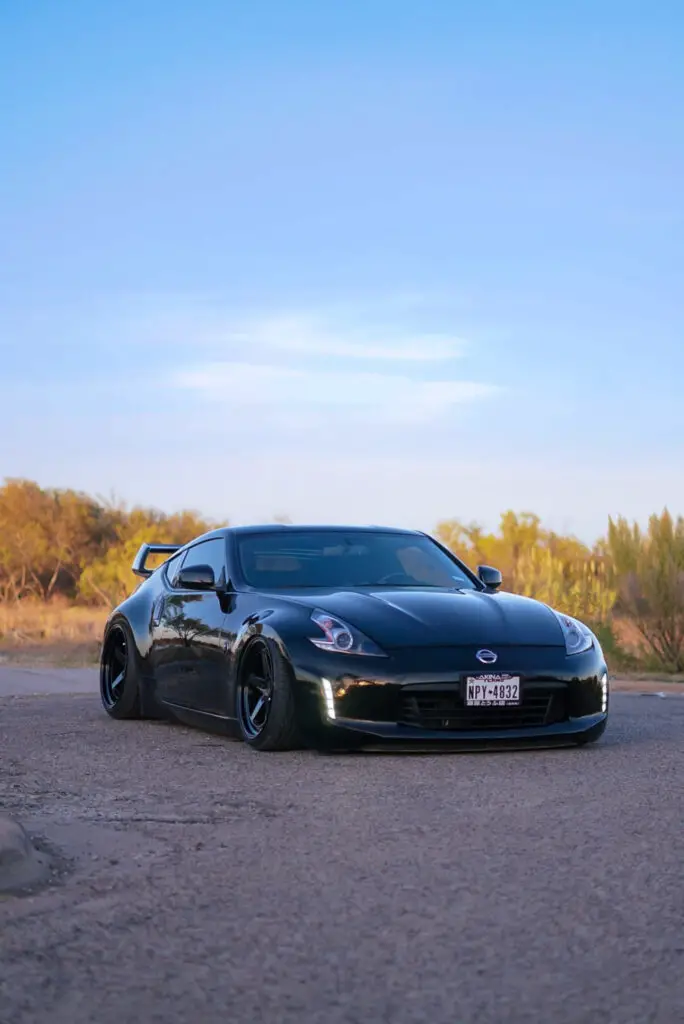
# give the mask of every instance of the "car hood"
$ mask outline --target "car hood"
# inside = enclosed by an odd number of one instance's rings
[[[357,590],[315,591],[287,596],[293,601],[322,609],[356,627],[382,646],[389,648],[422,646],[519,645],[564,647],[564,636],[555,615],[548,606],[532,599],[508,593],[487,593],[478,591],[423,588],[383,588]]]

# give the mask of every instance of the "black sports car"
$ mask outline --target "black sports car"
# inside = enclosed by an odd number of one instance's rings
[[[608,669],[598,640],[585,625],[535,600],[500,591],[502,576],[495,568],[479,566],[476,574],[437,541],[423,532],[373,527],[272,525],[217,529],[181,547],[143,544],[132,569],[145,582],[111,613],[104,630],[100,674],[101,699],[112,718],[174,717],[188,724],[233,734],[257,750],[281,750],[303,745],[321,749],[442,746],[463,747],[583,744],[598,740],[607,725]],[[145,568],[150,553],[168,555],[159,569]]]

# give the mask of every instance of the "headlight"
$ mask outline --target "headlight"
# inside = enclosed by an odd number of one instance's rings
[[[310,617],[321,630],[324,636],[309,637],[310,641],[319,649],[331,651],[337,653],[345,653],[368,656],[388,657],[385,653],[371,640],[355,628],[348,625],[341,620],[321,610],[315,610]]]
[[[582,653],[590,649],[594,643],[594,638],[593,634],[584,624],[573,618],[558,612],[554,612],[563,632],[567,655],[573,655]]]

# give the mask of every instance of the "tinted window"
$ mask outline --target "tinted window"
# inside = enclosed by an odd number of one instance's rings
[[[187,553],[186,551],[182,551],[167,561],[166,566],[166,571],[167,579],[172,587],[174,584],[175,578],[180,568]]]
[[[188,568],[197,565],[208,565],[212,567],[217,582],[225,566],[225,558],[226,546],[224,538],[216,538],[196,544],[188,550],[184,567]]]
[[[245,580],[250,585],[261,589],[299,587],[420,586],[477,589],[477,585],[429,538],[414,534],[327,531],[309,532],[289,529],[279,533],[243,536],[238,539],[238,555]]]

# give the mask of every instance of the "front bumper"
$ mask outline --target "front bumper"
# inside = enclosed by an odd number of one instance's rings
[[[457,750],[504,749],[534,747],[549,747],[573,745],[584,736],[603,728],[607,720],[607,713],[598,713],[547,726],[514,728],[490,730],[484,729],[459,731],[450,729],[430,730],[393,723],[379,723],[348,719],[337,719],[327,727],[322,737],[327,747],[351,747],[368,750],[390,747],[403,750],[413,751],[436,747]]]
[[[333,654],[299,647],[293,660],[301,718],[306,732],[314,733],[328,745],[364,747],[388,745],[405,748],[432,746],[478,749],[483,748],[574,743],[605,728],[608,712],[607,665],[599,647],[569,658],[563,648],[510,648],[500,650],[495,671],[520,678],[521,705],[512,707],[467,707],[464,700],[466,677],[492,672],[475,659],[476,648],[436,648],[393,650],[385,659]]]

